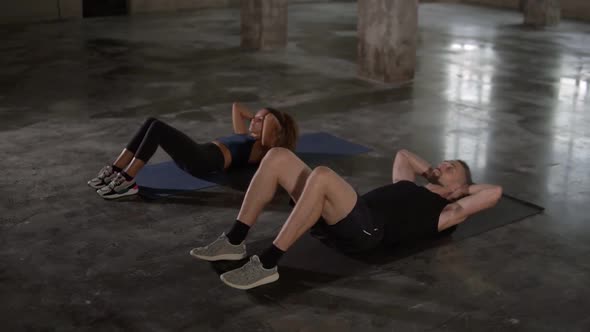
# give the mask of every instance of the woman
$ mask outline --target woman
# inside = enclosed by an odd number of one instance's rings
[[[89,186],[96,189],[98,194],[105,199],[114,199],[135,194],[139,191],[134,178],[154,154],[159,146],[168,153],[179,167],[195,177],[236,167],[259,163],[271,147],[282,147],[294,151],[298,135],[298,127],[291,115],[269,108],[260,109],[254,116],[242,105],[234,103],[232,109],[232,118],[234,135],[222,137],[205,144],[198,144],[183,133],[159,120],[152,118],[147,120],[113,164],[103,167],[95,178],[87,182]],[[246,126],[245,120],[250,120],[250,127]]]
[[[373,190],[361,196],[343,179],[330,169],[322,166],[312,170],[288,150],[277,148],[270,151],[262,162],[249,187],[236,222],[228,233],[224,233],[210,245],[191,250],[191,256],[210,261],[223,260],[238,260],[246,257],[245,239],[250,228],[254,224],[265,205],[270,202],[279,186],[283,187],[296,203],[293,210],[274,241],[259,257],[255,255],[241,268],[221,274],[222,281],[233,288],[248,289],[278,280],[277,264],[282,255],[292,246],[299,237],[317,223],[323,228],[324,233],[342,252],[367,252],[382,244],[389,246],[402,242],[411,242],[430,237],[460,224],[473,214],[495,205],[502,195],[502,188],[496,185],[472,184],[469,167],[460,160],[445,161],[434,168],[424,160],[409,151],[403,150],[397,153],[393,166],[393,183]],[[415,185],[415,179],[420,174],[430,182],[424,186]]]

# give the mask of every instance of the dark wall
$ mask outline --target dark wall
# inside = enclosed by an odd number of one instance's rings
[[[111,16],[122,15],[128,15],[128,0],[83,0],[83,17]]]

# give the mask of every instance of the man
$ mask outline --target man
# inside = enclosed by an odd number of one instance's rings
[[[207,246],[191,250],[191,256],[210,261],[223,260],[240,260],[247,256],[244,241],[250,228],[256,221],[263,209],[273,198],[279,186],[285,189],[296,203],[290,215],[271,246],[259,256],[255,255],[242,267],[220,275],[221,280],[229,286],[240,289],[248,289],[276,281],[279,277],[277,264],[282,255],[307,231],[317,222],[324,223],[325,235],[332,239],[338,248],[347,252],[364,252],[375,248],[382,243],[392,245],[401,241],[412,241],[428,237],[463,222],[468,216],[496,205],[502,194],[502,188],[494,185],[472,183],[469,167],[461,160],[444,161],[435,168],[421,158],[406,150],[398,151],[394,161],[392,175],[392,183],[373,190],[361,196],[348,183],[329,168],[321,166],[312,170],[291,151],[281,148],[273,148],[263,160],[249,187],[237,219],[230,231]],[[424,176],[429,182],[425,187],[414,184],[417,176]]]

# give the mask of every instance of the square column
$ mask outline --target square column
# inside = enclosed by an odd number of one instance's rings
[[[287,26],[288,4],[287,0],[241,0],[241,47],[247,49],[265,50],[283,48],[287,45]]]
[[[527,25],[542,28],[540,27],[553,26],[559,24],[561,16],[560,0],[526,0],[523,10],[524,10],[524,24]]]
[[[78,0],[58,0],[59,16],[60,19],[75,18],[82,18],[82,1]]]
[[[358,60],[359,68],[358,73],[360,77],[388,83],[403,82],[413,79],[415,73],[418,24],[418,0],[358,0]]]

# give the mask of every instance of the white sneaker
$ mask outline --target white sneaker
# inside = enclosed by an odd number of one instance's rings
[[[139,191],[134,179],[128,182],[122,174],[118,173],[116,177],[106,186],[102,188],[97,190],[98,195],[105,199],[115,199],[127,196],[135,195]]]
[[[91,187],[95,189],[100,189],[106,186],[115,178],[117,174],[110,165],[107,165],[102,168],[96,177],[87,182],[87,184]]]

